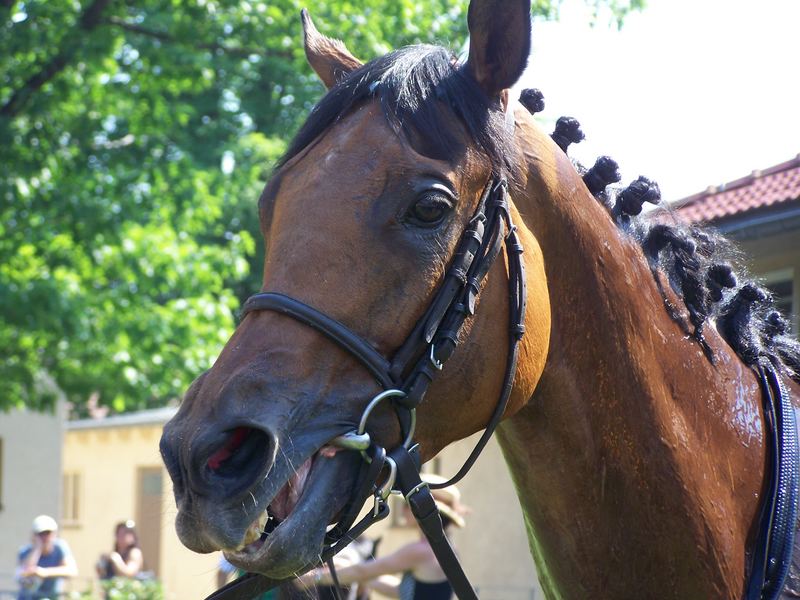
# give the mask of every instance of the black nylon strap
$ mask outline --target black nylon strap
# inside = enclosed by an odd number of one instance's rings
[[[385,464],[386,452],[384,448],[372,444],[367,451],[370,461],[367,468],[361,470],[360,480],[356,488],[357,492],[351,496],[343,511],[344,515],[339,521],[334,528],[327,533],[325,541],[329,544],[334,544],[347,533],[357,518],[364,503],[364,499],[368,498],[374,484],[378,479]]]
[[[331,586],[336,600],[344,600],[342,597],[342,587],[339,581],[334,562],[333,557],[330,557],[326,562],[333,581],[333,586]]]

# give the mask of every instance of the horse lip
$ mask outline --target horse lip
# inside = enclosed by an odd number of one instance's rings
[[[286,578],[304,570],[319,560],[326,532],[331,519],[342,509],[351,492],[351,488],[356,479],[360,458],[357,453],[337,452],[330,458],[317,453],[303,492],[293,510],[266,539],[261,547],[253,554],[237,551],[225,552],[226,557],[235,565],[248,571],[260,573],[273,578]]]

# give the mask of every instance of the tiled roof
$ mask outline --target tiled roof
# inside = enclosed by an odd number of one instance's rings
[[[793,159],[762,171],[755,171],[748,176],[719,186],[709,188],[705,191],[675,202],[675,210],[685,220],[691,222],[700,222],[721,221],[753,211],[758,211],[800,200],[800,154]]]

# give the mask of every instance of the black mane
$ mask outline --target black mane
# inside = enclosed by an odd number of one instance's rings
[[[372,99],[378,100],[388,121],[396,132],[403,135],[419,153],[437,159],[452,160],[462,156],[466,149],[460,138],[448,129],[448,116],[457,118],[480,151],[490,158],[494,171],[510,170],[509,136],[506,132],[503,114],[497,105],[489,100],[463,65],[458,64],[454,55],[440,46],[416,45],[402,48],[370,62],[351,73],[330,90],[314,108],[277,166],[281,166],[316,140],[329,128],[363,102]]]
[[[800,384],[800,344],[789,330],[789,321],[775,308],[772,294],[747,273],[742,254],[734,244],[710,227],[685,223],[673,208],[663,208],[642,214],[643,202],[658,204],[660,200],[658,185],[642,176],[624,189],[605,183],[619,180],[616,162],[608,157],[601,157],[592,169],[586,169],[579,161],[572,159],[573,165],[584,180],[590,192],[602,204],[623,234],[631,236],[640,243],[662,298],[666,311],[685,333],[697,342],[710,362],[715,363],[715,357],[703,333],[709,321],[747,366],[755,367],[766,360],[793,380]],[[593,173],[608,162],[612,165],[615,176],[592,189]],[[682,302],[688,314],[688,320],[669,298],[663,285],[664,275],[670,287]]]
[[[800,344],[790,333],[788,320],[775,309],[773,295],[749,275],[743,266],[741,254],[734,244],[711,228],[683,223],[678,215],[670,209],[660,209],[633,219],[617,213],[616,218],[622,229],[639,240],[657,283],[661,287],[658,269],[665,273],[670,286],[682,300],[688,313],[688,322],[673,308],[662,288],[662,298],[671,317],[682,326],[685,332],[696,340],[713,364],[714,356],[704,337],[703,328],[710,322],[744,362],[753,368],[765,359],[800,384]]]

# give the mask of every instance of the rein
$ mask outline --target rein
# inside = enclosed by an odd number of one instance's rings
[[[375,350],[370,343],[341,323],[310,306],[283,294],[269,292],[252,295],[243,305],[243,316],[255,311],[270,310],[290,317],[316,330],[352,354],[372,375],[383,390],[367,404],[357,428],[332,440],[331,445],[360,452],[364,460],[357,484],[340,520],[327,534],[319,563],[331,562],[332,557],[360,535],[371,525],[389,515],[388,496],[394,490],[403,494],[453,588],[459,600],[477,600],[477,595],[468,580],[445,534],[441,518],[430,489],[448,487],[463,478],[477,459],[503,416],[512,390],[517,364],[519,343],[524,333],[526,289],[522,248],[510,214],[507,180],[495,177],[486,186],[476,209],[461,236],[452,260],[432,301],[405,341],[390,360]],[[477,298],[487,273],[504,246],[508,262],[509,341],[504,380],[496,407],[480,439],[459,471],[449,481],[434,485],[421,481],[418,445],[413,443],[417,407],[423,400],[430,384],[456,349],[465,320],[475,314]],[[388,400],[396,411],[404,438],[404,442],[388,452],[373,441],[366,428],[373,409]],[[205,600],[246,600],[294,578],[274,579],[258,574],[248,573],[213,593]],[[371,495],[374,500],[373,510],[353,526],[365,499]],[[380,485],[381,475],[387,468],[388,474]]]

